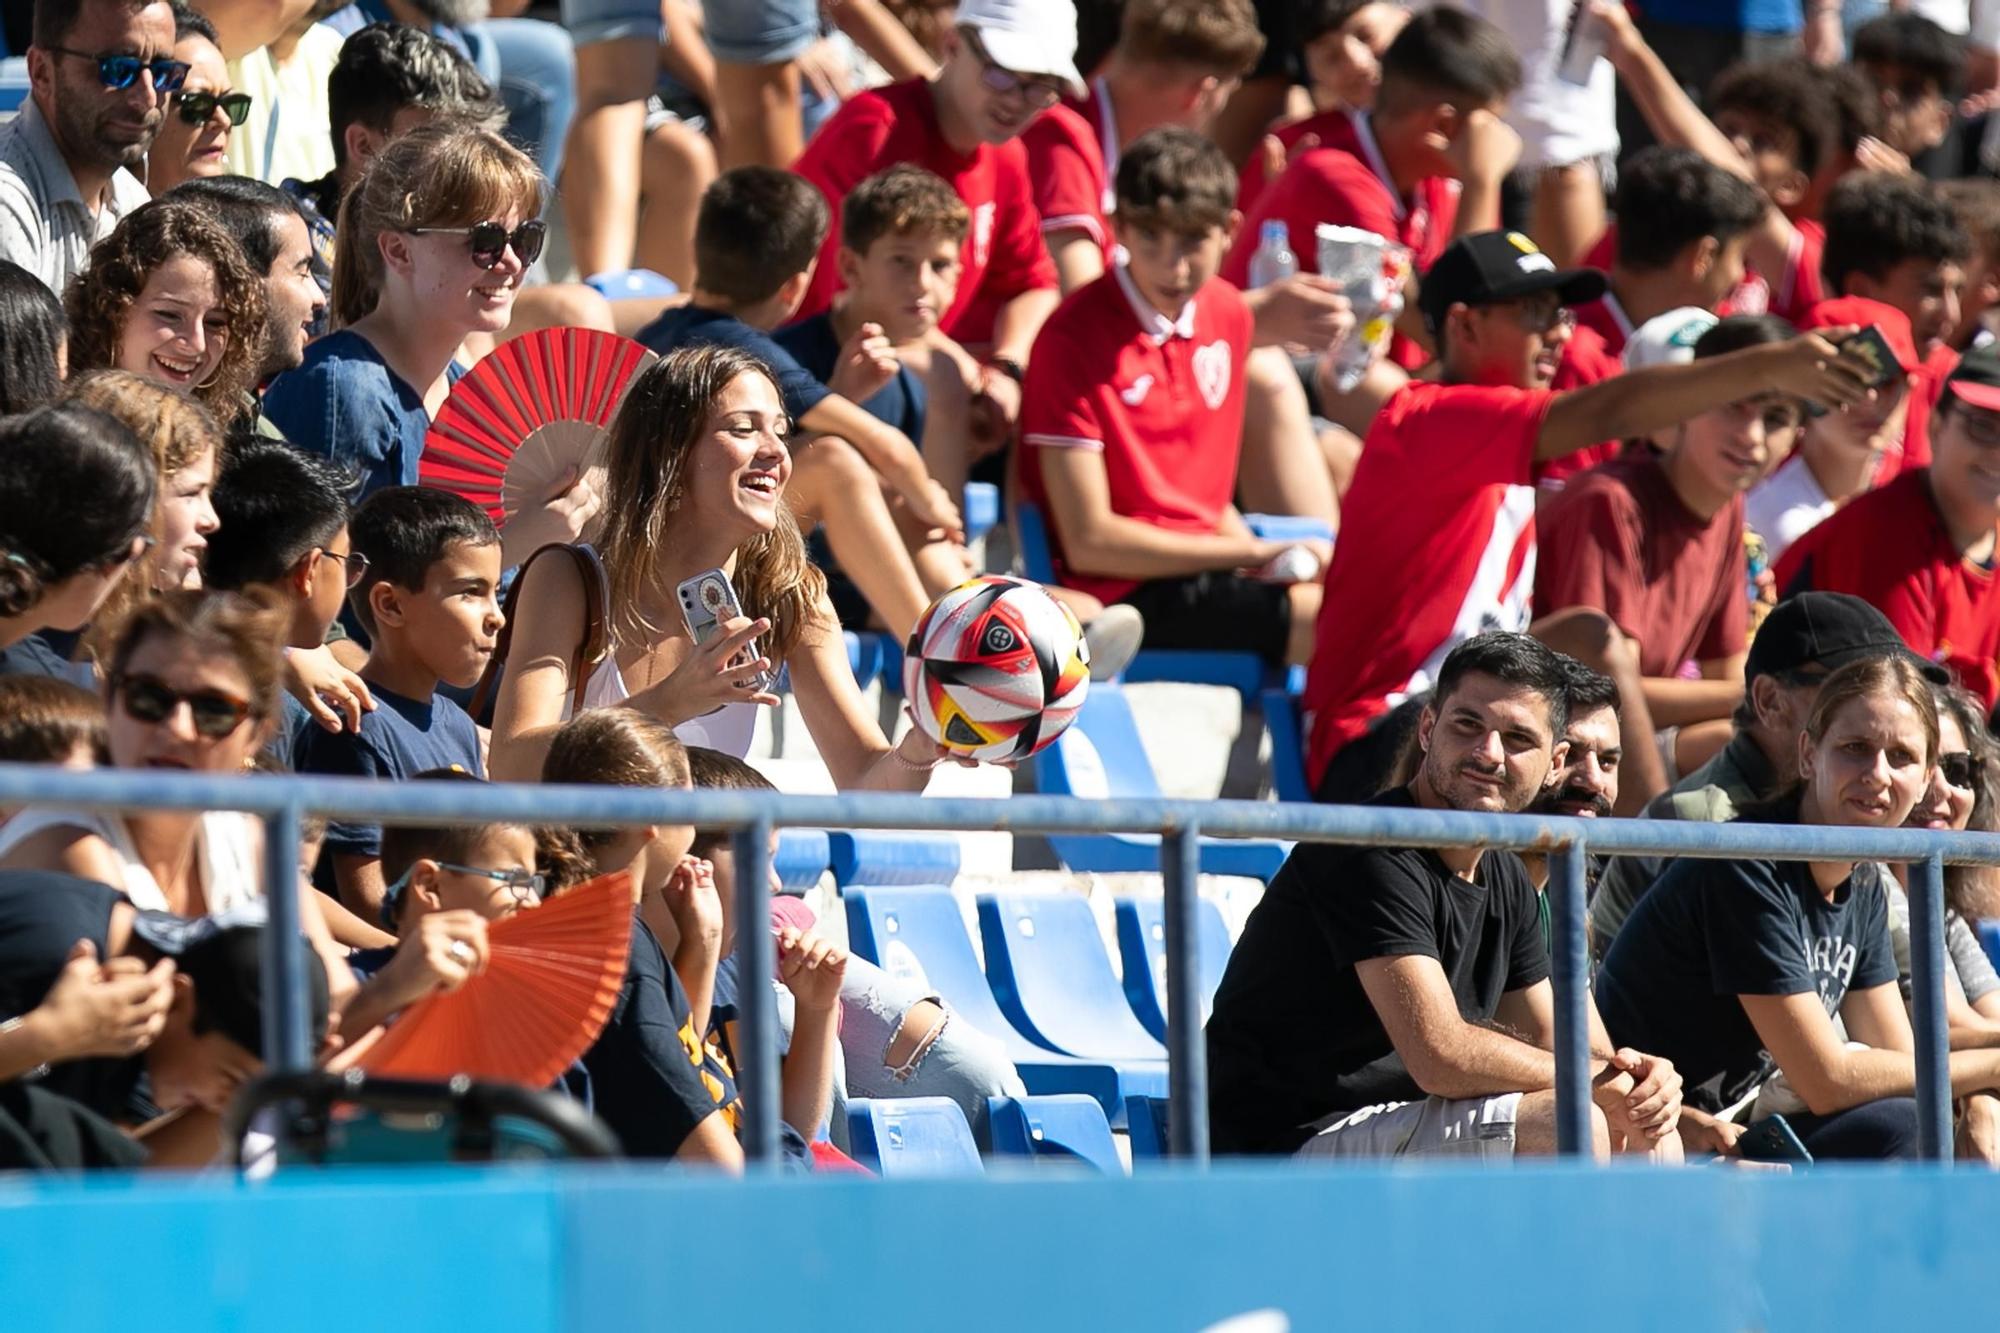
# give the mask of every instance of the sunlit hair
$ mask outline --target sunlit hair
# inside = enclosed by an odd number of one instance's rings
[[[264,347],[266,308],[263,278],[253,271],[238,244],[206,209],[189,202],[161,199],[127,216],[91,253],[89,267],[72,279],[64,298],[70,328],[69,363],[71,373],[113,367],[131,310],[155,271],[177,257],[189,256],[207,267],[213,276],[226,341],[219,363],[208,379],[191,387],[190,392],[220,418],[232,418],[241,411],[245,393],[254,385]]]
[[[658,586],[657,558],[670,524],[685,499],[691,455],[708,438],[710,418],[725,389],[741,375],[757,373],[777,387],[772,369],[752,354],[732,347],[714,345],[679,349],[646,369],[634,380],[611,426],[606,452],[607,471],[605,517],[599,545],[608,578],[610,628],[620,642],[648,642],[665,631],[642,610],[648,599],[670,600],[671,590]],[[776,526],[739,546],[733,583],[746,618],[768,618],[772,626],[761,645],[776,666],[798,645],[813,612],[825,595],[825,575],[808,560],[802,536],[787,506],[776,505]]]
[[[1824,741],[1839,713],[1850,704],[1875,695],[1891,696],[1909,704],[1918,716],[1926,740],[1925,764],[1935,763],[1939,746],[1938,710],[1933,686],[1910,659],[1900,654],[1871,657],[1846,664],[1828,676],[1819,691],[1803,731],[1815,746]]]
[[[161,510],[174,476],[205,457],[215,458],[218,470],[223,437],[212,414],[199,402],[174,389],[131,372],[112,370],[91,373],[69,384],[65,397],[105,412],[123,422],[153,455],[160,481],[149,528],[156,540],[163,536]],[[105,656],[111,645],[110,635],[138,605],[155,594],[153,562],[148,559],[131,562],[117,586],[104,602],[84,643],[94,658]]]
[[[541,212],[544,181],[531,159],[499,134],[447,118],[422,126],[394,140],[376,157],[340,206],[330,305],[332,321],[337,328],[353,324],[376,308],[385,270],[379,242],[382,234],[431,227],[460,227],[507,217],[532,218]]]
[[[554,735],[542,768],[542,782],[566,785],[599,785],[653,789],[682,789],[691,785],[688,752],[668,724],[625,706],[588,710],[565,723]],[[594,860],[618,834],[618,828],[576,828],[575,832],[586,855]]]
[[[198,652],[225,657],[232,661],[246,678],[252,715],[263,720],[275,716],[282,687],[282,649],[290,627],[291,612],[275,593],[260,588],[243,591],[178,590],[165,593],[140,605],[119,628],[105,675],[107,691],[124,675],[138,651],[151,638],[166,638],[183,644]]]
[[[1966,827],[1969,832],[1993,832],[2000,828],[2000,744],[1987,728],[1984,702],[1960,686],[1932,685],[1940,718],[1948,716],[1958,725],[1974,763],[1973,788],[1974,798]],[[1989,867],[1969,865],[1946,865],[1944,871],[1947,902],[1964,916],[1977,915],[1972,909],[1978,887],[1991,877]]]

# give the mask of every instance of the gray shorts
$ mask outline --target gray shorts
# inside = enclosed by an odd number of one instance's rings
[[[1518,1107],[1523,1094],[1516,1092],[1478,1098],[1454,1099],[1430,1097],[1417,1101],[1380,1104],[1347,1114],[1323,1128],[1298,1151],[1298,1157],[1310,1158],[1450,1157],[1510,1161],[1515,1148]]]

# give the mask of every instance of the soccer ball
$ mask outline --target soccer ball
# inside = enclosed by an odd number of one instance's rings
[[[1024,759],[1052,743],[1074,720],[1086,696],[1089,679],[1089,651],[1076,616],[1034,582],[992,574],[968,581],[943,595],[920,617],[905,648],[903,687],[919,730],[956,754],[994,764]]]

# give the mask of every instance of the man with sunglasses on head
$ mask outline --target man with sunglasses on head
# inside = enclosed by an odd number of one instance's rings
[[[1826,677],[1835,669],[1865,658],[1909,653],[1909,647],[1886,616],[1859,598],[1831,592],[1806,592],[1782,600],[1764,620],[1750,646],[1744,667],[1745,693],[1732,718],[1733,733],[1724,750],[1645,806],[1644,818],[1728,823],[1739,807],[1790,787],[1798,779],[1798,738]],[[1630,856],[1609,861],[1589,907],[1592,955],[1601,961],[1629,914],[1669,863],[1669,858]],[[1947,677],[1942,668],[1925,661],[1924,672],[1942,683]]]
[[[16,118],[0,128],[0,257],[26,267],[59,293],[87,263],[91,247],[150,196],[129,169],[141,163],[161,125],[167,97],[181,86],[189,67],[172,57],[176,26],[167,0],[35,0],[32,44],[27,52],[32,96]]]
[[[1411,381],[1390,397],[1371,427],[1343,512],[1343,527],[1326,580],[1305,702],[1310,715],[1309,772],[1321,800],[1362,801],[1383,787],[1417,711],[1406,702],[1431,687],[1445,654],[1464,639],[1490,629],[1526,630],[1535,575],[1535,467],[1607,438],[1645,437],[1715,407],[1771,389],[1841,408],[1865,397],[1865,370],[1818,333],[1692,362],[1630,372],[1568,393],[1549,389],[1573,322],[1567,307],[1603,294],[1605,276],[1596,270],[1561,270],[1523,234],[1494,231],[1462,237],[1446,249],[1428,271],[1419,298],[1422,317],[1439,350],[1441,382]],[[1627,669],[1620,696],[1625,726],[1635,736],[1652,732],[1635,674]],[[1586,644],[1551,643],[1599,670],[1610,668],[1585,656]]]
[[[828,308],[840,284],[841,209],[846,195],[866,178],[901,161],[917,164],[943,177],[966,203],[972,222],[962,246],[957,296],[938,322],[942,334],[984,357],[987,370],[976,388],[1009,430],[1019,413],[1021,381],[1035,335],[1059,301],[1056,270],[1042,240],[1021,132],[1065,94],[1081,98],[1086,90],[1075,67],[1076,15],[1072,0],[966,0],[958,6],[946,58],[937,75],[863,93],[847,101],[814,137],[793,168],[820,189],[832,211],[831,225],[797,317],[805,319]]]

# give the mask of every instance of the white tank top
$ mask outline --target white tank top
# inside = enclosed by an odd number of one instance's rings
[[[196,846],[195,872],[210,915],[262,898],[260,857],[261,831],[253,818],[240,812],[213,811],[202,814]],[[122,882],[115,884],[139,910],[171,910],[159,883],[140,858],[123,819],[113,813],[44,808],[23,809],[0,828],[0,858],[34,835],[49,829],[74,829],[98,836],[121,862]]]
[[[700,746],[741,759],[748,756],[754,737],[759,704],[729,703],[704,716],[674,725],[675,734],[685,745]],[[614,706],[628,699],[631,693],[616,662],[616,642],[612,641],[605,659],[591,675],[584,688],[582,702],[585,709]],[[593,546],[584,545],[604,592],[600,604],[610,607],[608,576]],[[571,713],[566,701],[564,721]]]

